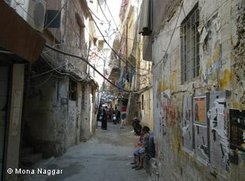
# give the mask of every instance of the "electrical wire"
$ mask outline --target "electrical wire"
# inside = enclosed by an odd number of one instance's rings
[[[127,90],[125,89],[120,87],[115,84],[110,80],[108,79],[101,73],[92,65],[88,62],[88,60],[83,57],[78,56],[73,54],[71,54],[67,52],[65,52],[61,50],[55,48],[50,45],[46,44],[45,43],[45,47],[46,47],[64,55],[70,56],[81,60],[85,62],[86,63],[101,76],[108,82],[115,87],[122,91],[127,92],[136,92],[134,91]]]
[[[209,21],[211,17],[212,18],[216,12],[228,3],[228,0],[226,0],[226,1],[221,4],[223,5],[218,6],[214,12],[212,13],[204,20],[199,21],[199,23],[203,23]],[[177,28],[179,28],[182,26],[177,26],[178,19],[176,22],[175,28],[174,26],[173,32],[171,36],[170,43],[169,41],[168,47],[165,52],[163,57],[166,57],[167,53],[168,50],[172,40],[173,35]],[[183,3],[182,1],[181,8],[181,9],[179,13],[178,18],[179,19],[181,11],[183,11],[185,17],[186,17],[186,13],[184,7],[183,8]],[[162,59],[158,62],[157,62],[153,69],[155,69],[159,63],[161,63],[163,60]],[[161,31],[163,32],[167,32],[172,30],[168,30],[166,31]]]
[[[93,52],[94,56],[95,56],[105,61],[106,61],[106,58],[103,57],[97,54],[95,51],[91,50],[89,51]],[[150,74],[149,73],[143,74],[142,74],[135,72],[136,75],[143,76],[149,76]],[[149,71],[148,69],[147,71]],[[146,71],[146,70],[145,69],[145,71]]]
[[[92,15],[93,14],[94,14],[92,10],[89,8],[90,15],[92,20],[93,20],[95,25],[102,37],[105,42],[108,46],[119,58],[121,60],[126,64],[128,63],[134,68],[140,70],[148,71],[150,75],[150,72],[148,70],[144,69],[143,69],[139,67],[134,66],[131,62],[127,60],[122,58],[111,46],[105,38],[105,37],[100,29],[98,25],[94,19]],[[126,37],[125,39],[127,39]]]
[[[97,0],[97,2],[102,13],[108,23],[110,24],[110,22],[104,12],[99,1],[100,0]]]
[[[53,71],[48,77],[47,79],[42,82],[37,84],[38,85],[32,85],[32,87],[40,87],[45,84],[50,80],[53,75]]]
[[[58,74],[71,77],[72,79],[79,82],[79,81],[83,81],[84,79],[83,78],[79,79],[75,77],[70,73],[62,72],[61,72],[57,70],[59,69],[55,68],[52,70],[58,73]],[[51,62],[49,62],[44,58],[44,61],[51,67],[52,67],[54,66],[49,63]],[[52,57],[51,56],[47,54],[51,59]]]
[[[91,13],[91,15],[91,17],[94,22],[96,27],[100,33],[103,38],[104,41],[113,52],[114,53],[118,56],[120,60],[122,60],[125,64],[129,63],[133,68],[141,70],[146,70],[135,66],[129,61],[122,58],[111,46],[105,38],[105,37],[101,31],[98,25],[94,19]],[[91,12],[90,13],[91,9],[89,9],[90,14]]]
[[[181,9],[180,8],[178,16],[176,20],[175,26],[172,33],[168,44],[167,49],[166,49],[163,57],[166,57],[168,52],[168,50],[171,44],[173,36],[176,30],[178,22],[181,12],[181,10],[183,7],[183,2],[181,5]],[[153,69],[155,69],[163,60],[162,59],[155,64]]]
[[[102,20],[93,12],[91,12],[94,16],[95,18],[96,16],[96,20],[97,18],[100,22],[101,20],[101,23],[109,23]]]
[[[70,0],[67,0],[63,5],[57,12],[56,14],[50,22],[44,26],[44,30],[47,29],[50,24],[53,23],[53,22],[58,16],[61,12],[63,8],[64,9],[66,7],[69,1]]]
[[[31,14],[27,11],[26,12],[25,8],[22,7],[20,3],[15,0],[14,0],[17,6],[21,8],[34,22],[34,19]]]
[[[45,75],[52,72],[56,69],[58,69],[64,66],[64,65],[58,67],[51,69],[53,70],[46,71],[36,75],[30,77],[33,79],[33,78],[37,78],[41,76]]]
[[[121,33],[115,20],[108,5],[106,0],[105,3],[106,7],[107,5],[108,11],[115,25],[117,31],[121,34]]]

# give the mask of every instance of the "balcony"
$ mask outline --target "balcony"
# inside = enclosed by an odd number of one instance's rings
[[[113,59],[110,63],[110,65],[109,63],[111,69],[110,69],[111,71],[110,72],[109,79],[114,80],[118,79],[120,75],[120,63],[119,59]]]

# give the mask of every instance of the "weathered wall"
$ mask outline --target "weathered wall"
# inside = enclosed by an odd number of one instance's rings
[[[34,146],[37,151],[44,153],[44,156],[59,155],[65,152],[68,147],[80,142],[81,132],[81,127],[85,130],[92,130],[92,126],[82,127],[81,122],[84,122],[81,102],[83,97],[90,97],[90,93],[82,95],[81,92],[81,81],[85,78],[86,74],[87,65],[81,60],[58,53],[54,51],[46,50],[43,53],[43,59],[39,61],[31,67],[30,79],[28,82],[28,87],[25,108],[25,125],[23,129],[24,135],[24,144],[30,146]],[[45,31],[45,37],[50,44],[60,43],[57,48],[79,56],[85,56],[87,49],[87,45],[85,41],[85,36],[84,29],[86,16],[84,12],[87,8],[81,4],[86,2],[78,0],[74,1],[56,1],[54,2],[50,0],[47,4],[47,9],[57,9],[59,7],[63,7],[61,13],[61,26],[57,29],[49,29],[51,34]],[[77,83],[77,95],[71,95],[75,97],[70,97],[71,93],[69,89],[71,79]],[[47,74],[42,73],[50,69],[50,66],[55,68]],[[91,107],[89,107],[84,114],[89,114]],[[26,137],[29,143],[26,143]]]
[[[69,100],[68,105],[68,119],[66,127],[66,136],[66,146],[67,148],[78,143],[79,143],[80,133],[81,115],[81,85],[79,82],[77,85],[77,91],[78,95],[77,96],[77,100]]]
[[[69,1],[66,6],[66,8],[64,14],[64,25],[63,23],[64,32],[62,33],[63,39],[65,45],[63,48],[64,50],[79,56],[81,56],[85,57],[87,53],[88,44],[85,41],[85,27],[86,23],[85,22],[86,18],[84,12],[82,9],[80,0],[77,0],[73,1]],[[76,59],[72,57],[66,57],[66,60],[70,60],[68,62],[68,66],[67,68],[74,72],[78,71],[79,72],[86,72],[87,70],[87,64],[84,62],[78,59]]]
[[[27,91],[25,102],[25,108],[24,121],[26,125],[25,134],[29,135],[28,140],[31,145],[35,146],[36,150],[44,153],[44,156],[59,155],[65,152],[68,133],[67,126],[68,122],[68,102],[69,100],[68,95],[69,80],[68,78],[60,79],[54,79],[51,74],[47,76],[41,78],[43,79],[35,79],[30,86]],[[49,77],[48,81],[44,81]],[[46,84],[41,84],[44,82]]]
[[[149,127],[151,131],[152,130],[153,130],[153,100],[152,89],[151,89],[144,91],[141,95],[140,93],[141,105],[141,109],[140,107],[141,113],[141,124]],[[144,100],[142,103],[142,94],[144,96]],[[142,104],[144,105],[144,109],[142,109]]]
[[[83,141],[89,139],[94,132],[95,130],[95,125],[96,121],[95,116],[95,102],[92,97],[95,95],[93,94],[92,93],[92,87],[88,85],[90,84],[84,83],[82,85],[81,91],[82,96],[81,103],[81,116],[80,135],[80,141]]]
[[[169,20],[171,17],[173,13],[176,9],[175,8],[179,3],[180,5],[181,0],[170,0],[172,1],[164,0],[160,0],[162,1],[156,0],[152,0],[153,4],[153,12],[152,12],[154,17],[153,21],[154,23],[152,29],[153,27],[153,32],[158,33],[163,26],[164,26],[165,22]]]
[[[244,10],[241,6],[243,1],[228,0],[224,1],[199,0],[199,6],[200,16],[198,29],[200,33],[200,42],[199,46],[200,54],[200,75],[191,81],[182,84],[181,79],[181,62],[180,27],[181,23],[198,1],[195,0],[184,0],[182,5],[178,6],[160,31],[154,34],[153,49],[153,84],[154,106],[154,131],[156,135],[157,147],[157,155],[159,162],[159,174],[160,180],[177,180],[181,178],[185,180],[245,180],[242,168],[244,171],[244,143],[230,149],[231,145],[230,139],[243,139],[242,134],[238,134],[234,131],[237,125],[241,128],[243,123],[239,123],[230,131],[231,125],[239,119],[244,121],[244,112],[236,112],[240,116],[234,117],[233,109],[239,109],[244,110],[244,17]],[[200,117],[204,119],[200,122]]]
[[[236,39],[232,42],[231,42],[233,47],[232,60],[232,73],[233,77],[232,86],[234,92],[233,95],[233,107],[237,109],[245,110],[245,91],[244,93],[245,87],[244,71],[245,69],[245,51],[244,53],[245,45],[245,41],[244,43],[245,35],[244,27],[245,25],[245,2],[244,0],[240,0],[237,8],[238,12],[237,13],[234,17],[236,21],[235,23],[234,21],[234,26],[236,25],[237,26],[236,35]]]

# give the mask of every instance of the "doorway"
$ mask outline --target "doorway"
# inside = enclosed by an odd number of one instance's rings
[[[9,74],[9,70],[10,70],[9,66],[0,66],[0,181],[1,181],[3,176],[3,172],[4,164],[3,166],[4,160],[4,153],[5,137],[6,125],[7,121],[8,105],[8,92]]]

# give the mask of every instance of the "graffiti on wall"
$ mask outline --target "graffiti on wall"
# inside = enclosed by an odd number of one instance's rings
[[[159,122],[159,126],[160,130],[159,131],[164,135],[166,132],[166,127],[172,127],[176,122],[176,114],[175,109],[170,98],[170,90],[165,90],[167,91],[159,92],[157,95],[157,106],[159,114],[158,116]]]
[[[159,92],[157,98],[157,107],[159,111],[158,110],[159,116],[158,114],[159,129],[159,133],[162,135],[166,134],[166,130],[167,122],[166,115],[163,109],[163,108],[167,103],[168,98],[167,94],[166,94],[163,92]]]
[[[187,151],[193,151],[193,127],[192,110],[192,97],[190,96],[185,96],[183,100],[183,111],[182,126],[182,138],[183,148]]]
[[[207,164],[209,160],[209,151],[208,136],[207,132],[208,128],[208,125],[206,119],[206,105],[207,97],[205,96],[198,96],[193,98],[193,110],[194,130],[194,135],[195,139],[194,143],[195,147],[195,152],[199,161],[204,162],[202,163]]]
[[[210,128],[209,127],[210,141],[210,163],[215,167],[226,169],[228,170],[229,168],[229,152],[228,131],[228,113],[226,99],[227,101],[227,96],[226,92],[222,91],[223,92],[211,92],[210,95],[210,104],[209,106],[210,108],[208,112],[208,116]]]

